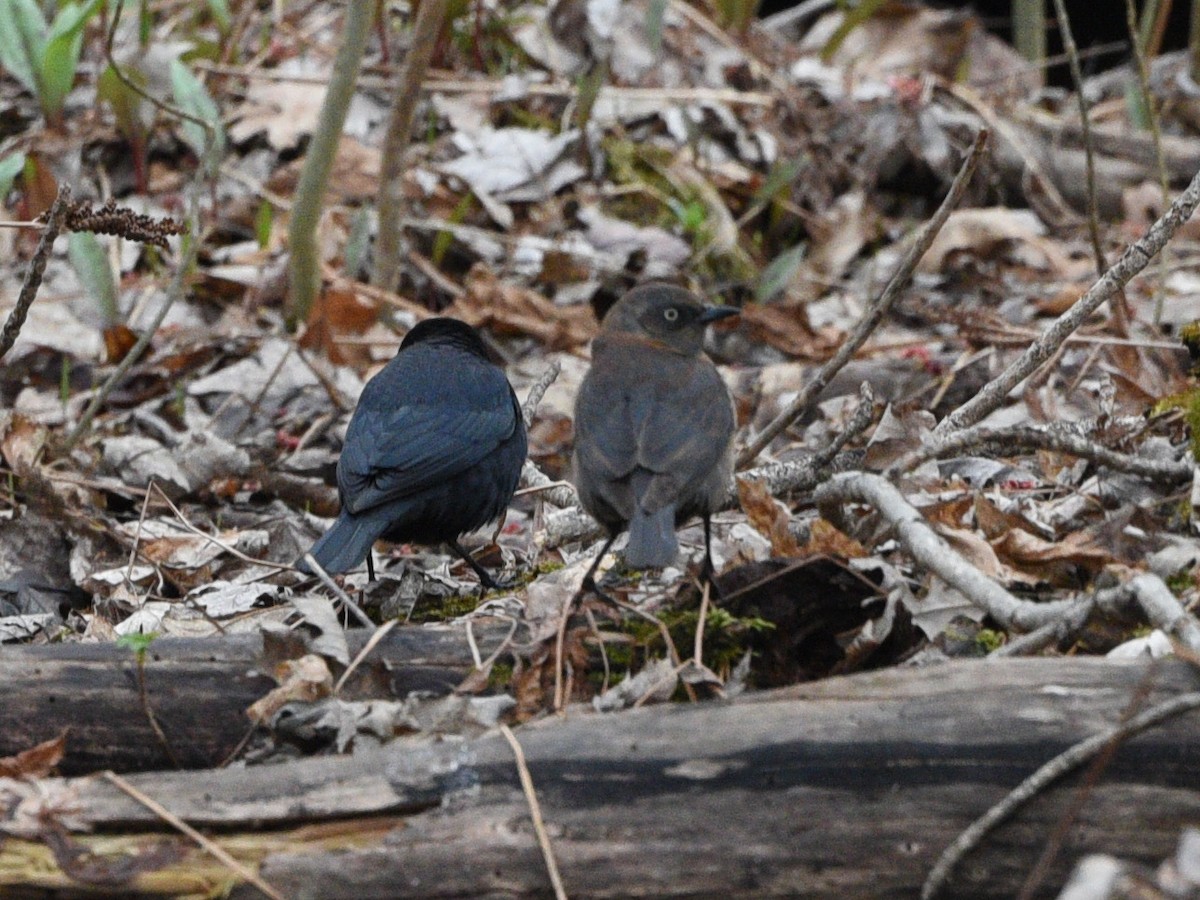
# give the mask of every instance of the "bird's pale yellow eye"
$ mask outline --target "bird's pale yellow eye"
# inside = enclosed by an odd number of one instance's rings
[[[663,313],[664,317],[667,322],[674,322],[679,318],[679,313],[677,309],[669,306]]]

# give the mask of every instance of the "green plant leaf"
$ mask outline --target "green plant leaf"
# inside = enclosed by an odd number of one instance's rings
[[[779,294],[784,291],[803,260],[807,250],[807,245],[799,244],[783,252],[769,263],[763,271],[755,288],[755,298],[757,302],[768,302]]]
[[[370,245],[375,216],[370,208],[363,206],[358,209],[352,220],[344,251],[345,271],[348,276],[354,278],[364,270]]]
[[[39,95],[36,72],[44,51],[48,26],[35,0],[0,0],[0,34],[0,64],[6,69],[32,94]]]
[[[846,11],[843,19],[820,52],[823,63],[828,64],[848,35],[856,28],[871,18],[884,4],[886,0],[864,0],[860,4]]]
[[[83,284],[85,290],[96,302],[108,324],[116,324],[119,320],[116,285],[106,252],[94,234],[87,232],[71,232],[68,237],[68,259]]]
[[[103,0],[91,0],[83,5],[69,4],[62,7],[50,27],[49,34],[37,67],[39,98],[43,111],[49,117],[56,117],[61,111],[67,94],[73,86],[82,45],[82,31],[87,22],[99,9]]]
[[[170,70],[174,96],[177,103],[184,111],[210,124],[215,145],[212,149],[212,156],[208,155],[208,136],[202,127],[193,122],[184,121],[182,127],[185,140],[201,160],[209,160],[214,167],[224,153],[224,133],[221,127],[218,109],[202,82],[193,75],[186,65],[173,59]]]
[[[260,248],[265,248],[269,245],[273,220],[273,210],[269,201],[263,200],[260,204],[255,220],[255,230],[257,242]]]
[[[806,165],[806,161],[799,159],[784,159],[774,164],[758,189],[754,194],[752,200],[752,206],[759,207],[771,202],[793,182]]]
[[[207,0],[207,5],[219,29],[222,33],[226,33],[230,30],[231,22],[231,15],[228,0]]]
[[[656,54],[661,53],[665,14],[668,0],[649,0],[646,13],[646,33],[652,52]]]
[[[108,103],[114,112],[118,129],[126,138],[131,140],[147,134],[153,121],[154,107],[123,82],[118,76],[111,65],[107,65],[101,73],[97,82],[97,95],[103,101]],[[146,80],[144,74],[133,66],[124,67],[124,75],[134,83],[144,87]]]
[[[0,204],[10,191],[17,175],[21,174],[25,165],[26,158],[23,153],[17,152],[0,159]]]
[[[117,646],[130,650],[140,656],[144,655],[152,643],[158,636],[157,632],[150,632],[148,633],[125,634],[118,636],[115,642]]]

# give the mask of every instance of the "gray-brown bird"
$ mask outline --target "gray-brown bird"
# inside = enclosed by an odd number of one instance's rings
[[[631,290],[609,310],[592,345],[592,365],[582,383],[575,403],[573,477],[583,507],[609,531],[608,541],[584,578],[583,588],[599,594],[594,581],[595,569],[617,536],[628,527],[627,563],[638,568],[667,566],[679,555],[676,526],[697,515],[704,519],[706,548],[704,577],[712,575],[710,516],[724,501],[732,468],[732,447],[735,425],[731,397],[716,368],[701,348],[707,324],[738,313],[737,308],[705,305],[693,293],[666,283],[649,283]]]

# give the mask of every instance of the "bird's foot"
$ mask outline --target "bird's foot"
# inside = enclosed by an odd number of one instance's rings
[[[584,579],[579,590],[576,595],[575,601],[579,602],[589,594],[600,600],[614,609],[620,609],[620,604],[617,600],[600,588],[595,579],[589,576]]]

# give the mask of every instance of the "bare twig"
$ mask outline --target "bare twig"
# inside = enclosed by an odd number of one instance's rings
[[[534,785],[526,761],[523,750],[512,731],[507,725],[501,725],[499,729],[514,753],[520,782],[528,804],[534,828],[552,886],[557,900],[567,900],[567,896],[545,825]]]
[[[1200,200],[1200,171],[1191,182],[1140,240],[1131,245],[1094,285],[1067,311],[1057,319],[1013,362],[974,396],[936,426],[935,433],[941,435],[975,424],[1000,406],[1011,391],[1055,353],[1069,335],[1078,329],[1090,314],[1111,297],[1150,263],[1184,222],[1190,218]]]
[[[1141,573],[1119,587],[1100,590],[1095,596],[1095,600],[1100,609],[1132,606],[1143,615],[1150,624],[1175,638],[1192,652],[1200,653],[1200,622],[1184,608],[1160,577],[1150,573]]]
[[[853,472],[834,476],[817,489],[814,498],[824,517],[836,524],[842,518],[840,505],[850,502],[867,503],[890,525],[896,538],[917,563],[956,589],[1006,629],[1029,631],[1062,618],[1074,605],[1074,600],[1039,603],[1020,600],[965,560],[946,542],[890,482],[876,474]]]
[[[1085,597],[1064,613],[1061,619],[1050,622],[1026,634],[1017,636],[1008,641],[1002,646],[988,655],[987,659],[1010,657],[1035,654],[1050,646],[1059,644],[1081,631],[1086,624],[1096,605],[1093,598]]]
[[[336,696],[354,671],[393,628],[400,624],[400,619],[392,619],[377,628],[334,685],[332,693]]]
[[[520,482],[522,488],[539,490],[545,500],[558,507],[565,509],[580,510],[578,497],[573,487],[569,483],[556,482],[540,470],[532,460],[526,460],[523,467]]]
[[[1084,91],[1084,84],[1078,51],[1070,26],[1065,0],[1053,0],[1060,33],[1074,83],[1084,143],[1088,202],[1088,224],[1096,265],[1097,277],[1102,276],[1107,264],[1100,237],[1098,203],[1095,175],[1095,150],[1092,136],[1088,106]]]
[[[40,286],[53,244],[61,229],[70,204],[71,190],[69,185],[64,183],[59,186],[57,195],[46,217],[46,223],[31,261],[16,302],[0,332],[0,360],[6,355],[15,343]]]
[[[546,392],[560,374],[561,366],[557,360],[552,360],[535,382],[531,384],[525,401],[522,407],[522,415],[527,428],[531,425],[537,409]]]
[[[183,252],[171,282],[166,291],[155,318],[142,331],[134,345],[120,361],[106,382],[99,388],[65,442],[65,449],[67,453],[74,448],[86,433],[92,421],[106,402],[109,395],[122,381],[131,368],[139,361],[176,300],[183,295],[187,278],[197,257],[199,238],[194,199],[193,209],[189,216],[188,232],[192,237],[184,242]]]
[[[349,596],[345,591],[341,589],[327,572],[320,566],[311,553],[306,553],[303,558],[310,568],[324,585],[336,595],[360,623],[369,628],[376,628],[375,624],[366,614]]]
[[[945,885],[953,869],[967,853],[977,846],[987,834],[1010,816],[1022,805],[1060,777],[1076,769],[1106,747],[1111,742],[1119,742],[1170,718],[1200,707],[1200,691],[1175,697],[1130,718],[1127,722],[1080,742],[1052,759],[1027,778],[1002,801],[965,830],[942,854],[928,876],[921,890],[921,900],[932,900]]]
[[[1177,484],[1189,481],[1193,476],[1193,464],[1183,460],[1156,460],[1116,452],[1070,430],[1074,423],[1045,426],[1039,425],[1019,425],[996,428],[985,426],[975,426],[948,434],[943,437],[933,436],[929,444],[906,454],[890,466],[883,474],[890,479],[912,470],[926,461],[990,444],[1001,446],[1010,452],[1022,449],[1038,449],[1071,454],[1117,471],[1125,472],[1165,484]]]
[[[777,102],[777,95],[767,92],[743,91],[731,88],[685,87],[628,87],[607,85],[601,88],[599,97],[617,104],[642,102],[679,103],[713,102],[741,106],[773,107]],[[327,86],[329,77],[269,69],[254,70],[239,66],[222,65],[203,60],[196,60],[192,63],[196,69],[221,75],[256,80]],[[438,77],[426,79],[420,89],[425,93],[494,95],[511,91],[511,85],[503,79],[450,79]],[[566,82],[550,83],[529,82],[523,85],[521,90],[533,96],[574,98],[578,93],[578,85]],[[390,78],[366,75],[359,79],[359,86],[366,90],[384,91],[392,89],[396,83]]]
[[[867,307],[854,329],[835,353],[802,389],[794,400],[744,448],[737,461],[738,468],[743,468],[751,463],[773,439],[804,413],[837,372],[853,357],[880,323],[910,279],[913,272],[954,208],[958,205],[982,156],[988,140],[989,130],[981,129],[941,205],[910,245],[881,295]]]
[[[1169,201],[1169,183],[1163,147],[1161,129],[1150,86],[1146,47],[1137,23],[1137,14],[1132,0],[1126,0],[1126,20],[1134,56],[1135,68],[1140,95],[1145,108],[1154,147],[1163,205],[1167,205]],[[1161,321],[1164,285],[1160,283],[1156,292],[1154,319],[1156,325]],[[1160,261],[1165,270],[1166,260],[1165,255]]]
[[[168,824],[192,840],[233,872],[273,900],[284,900],[284,895],[272,887],[259,875],[248,868],[211,840],[200,833],[122,777],[111,771],[105,771],[102,776],[112,785],[148,809]]]
[[[294,570],[293,566],[253,557],[235,548],[215,537],[205,532],[190,522],[176,505],[165,493],[157,483],[152,481],[148,487],[147,496],[151,487],[156,492],[176,516],[183,527],[192,533],[206,540],[223,551],[249,564],[285,571]]]
[[[405,152],[410,142],[413,118],[422,85],[447,12],[448,0],[424,0],[417,8],[410,46],[395,85],[383,145],[381,171],[377,199],[379,224],[375,249],[375,263],[371,281],[373,285],[390,291],[394,290],[399,279],[402,234],[399,225],[404,203],[404,167]]]
[[[115,7],[111,10],[112,20],[105,46],[105,58],[117,78],[126,88],[167,114],[195,124],[204,130],[206,138],[206,147],[211,148],[215,141],[215,129],[211,123],[163,100],[154,96],[127,76],[122,67],[113,57],[113,49],[115,34],[122,15],[124,0],[117,0]]]
[[[703,640],[709,605],[710,589],[711,581],[705,580],[703,587],[694,642],[693,655],[693,662],[698,667],[703,667]]]

